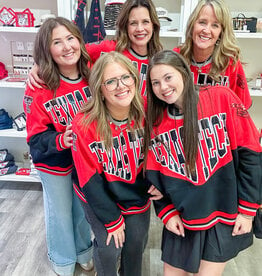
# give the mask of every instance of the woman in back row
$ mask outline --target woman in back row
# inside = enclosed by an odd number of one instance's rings
[[[201,86],[210,85],[220,85],[227,86],[234,91],[248,110],[252,103],[245,75],[240,59],[240,49],[238,45],[233,31],[232,20],[229,10],[223,0],[200,0],[188,20],[186,32],[185,43],[180,47],[174,49],[174,51],[179,52],[187,61],[194,76],[194,83]]]

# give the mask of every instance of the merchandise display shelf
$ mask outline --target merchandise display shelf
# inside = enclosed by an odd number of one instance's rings
[[[251,89],[253,88],[249,89],[251,97],[252,96],[262,96],[262,88],[260,89]]]
[[[258,39],[262,39],[262,32],[251,33],[249,32],[243,32],[235,31],[235,34],[236,38],[247,38]]]
[[[25,88],[26,84],[26,82],[24,81],[14,82],[6,81],[7,78],[5,79],[0,80],[0,87],[3,88]]]
[[[0,32],[17,33],[37,33],[39,29],[40,28],[30,27],[15,27],[9,26],[11,27],[7,26],[0,26]]]
[[[14,172],[13,174],[1,175],[0,177],[0,181],[10,181],[27,182],[41,182],[39,177],[36,175],[31,175],[27,176],[23,175],[16,175]]]
[[[8,129],[0,130],[0,137],[18,138],[25,138],[27,137],[27,133],[26,130],[18,131],[16,130],[18,129],[13,128],[12,129]]]

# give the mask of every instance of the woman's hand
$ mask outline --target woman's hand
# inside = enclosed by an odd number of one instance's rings
[[[71,124],[67,126],[66,129],[65,134],[64,132],[63,140],[66,147],[70,148],[73,144],[72,131],[73,133],[72,129],[72,125]]]
[[[44,81],[43,80],[39,78],[38,74],[39,70],[39,66],[36,64],[34,64],[30,71],[28,75],[27,83],[29,87],[33,90],[34,90],[34,87],[38,88],[42,88],[42,86],[44,83]]]
[[[152,197],[150,197],[150,200],[158,200],[162,198],[163,196],[162,194],[155,186],[151,185],[148,191],[148,193],[152,195]]]
[[[174,233],[179,236],[185,237],[184,227],[181,219],[179,215],[174,215],[176,216],[171,217],[168,221],[165,226],[168,230]]]
[[[252,228],[253,217],[251,216],[242,215],[240,212],[237,216],[235,224],[233,229],[232,236],[241,235],[250,232]]]
[[[123,243],[125,242],[125,231],[124,233],[125,227],[125,223],[123,223],[123,225],[119,228],[113,232],[108,234],[108,236],[106,242],[107,247],[110,243],[112,236],[113,236],[116,248],[123,247]]]

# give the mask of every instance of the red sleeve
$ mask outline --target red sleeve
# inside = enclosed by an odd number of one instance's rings
[[[65,146],[63,138],[64,134],[63,132],[58,132],[55,128],[51,119],[48,115],[44,107],[44,102],[49,101],[47,94],[49,91],[48,90],[35,88],[35,90],[31,90],[27,85],[25,92],[23,103],[24,111],[26,115],[27,142],[29,142],[32,137],[36,135],[41,136],[41,134],[46,135],[48,130],[51,135],[53,141],[49,141],[49,148],[51,143],[54,150],[60,151],[69,148]],[[43,140],[41,144],[45,144],[44,141],[47,138],[43,136]],[[50,125],[52,130],[50,133]],[[40,141],[37,142],[40,143]]]
[[[259,133],[248,112],[238,97],[228,88],[224,87],[213,87],[213,89],[217,89],[224,90],[224,97],[225,101],[223,105],[228,107],[227,116],[225,119],[230,145],[235,162],[237,177],[239,212],[249,215],[254,216],[261,203],[261,199],[259,193],[262,186],[262,150],[259,141]]]
[[[103,41],[95,43],[90,43],[85,45],[86,47],[86,49],[93,63],[102,55],[100,54],[107,52],[114,51],[116,46],[116,42],[113,40],[103,40]]]
[[[229,71],[229,72],[225,74],[229,76],[229,88],[235,92],[236,94],[240,99],[246,108],[246,110],[250,108],[252,104],[252,100],[249,91],[248,87],[244,70],[242,65],[240,61],[238,61],[234,67],[231,63],[229,66],[227,70],[226,71],[230,70]]]

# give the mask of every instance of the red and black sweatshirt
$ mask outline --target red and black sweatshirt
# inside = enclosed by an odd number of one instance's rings
[[[110,123],[112,134],[112,147],[108,150],[105,149],[104,143],[97,133],[97,122],[95,121],[90,124],[87,129],[83,127],[81,121],[84,115],[81,113],[77,114],[72,123],[73,135],[73,139],[72,154],[78,177],[79,182],[74,184],[75,191],[84,202],[88,202],[98,218],[104,225],[108,232],[112,232],[119,228],[124,222],[124,215],[130,215],[142,213],[148,210],[150,206],[149,194],[147,192],[149,187],[143,176],[142,170],[144,157],[141,151],[142,147],[143,139],[141,131],[136,130],[132,133],[128,128],[126,123],[120,126],[111,122]]]
[[[231,58],[229,64],[225,71],[226,72],[221,73],[221,81],[217,82],[212,79],[208,75],[211,69],[212,64],[212,60],[205,65],[200,68],[197,64],[190,64],[190,68],[193,74],[194,83],[200,86],[212,86],[219,85],[226,86],[233,90],[236,94],[241,100],[247,109],[251,107],[252,101],[249,91],[244,70],[239,59],[234,66]],[[180,48],[174,48],[173,51],[180,53]]]
[[[238,212],[254,217],[261,201],[262,179],[262,158],[261,147],[259,143],[259,134],[245,107],[235,93],[226,87],[218,86],[212,86],[201,89],[199,96],[198,111],[199,141],[198,154],[196,164],[196,173],[188,176],[185,171],[185,160],[183,146],[183,115],[171,115],[167,107],[162,121],[155,131],[157,138],[152,136],[146,169],[146,178],[164,194],[164,199],[154,202],[157,214],[165,224],[173,216],[180,215],[185,228],[192,230],[205,230],[219,222],[230,225],[234,224]]]
[[[36,169],[48,173],[56,175],[66,175],[70,173],[72,169],[72,158],[71,149],[66,147],[63,141],[63,136],[66,129],[67,125],[71,124],[72,120],[80,108],[91,96],[87,81],[81,78],[78,80],[74,81],[66,79],[61,76],[60,85],[56,92],[55,99],[53,91],[46,89],[39,89],[31,90],[27,85],[23,101],[23,105],[26,116],[27,142],[30,148],[30,152]]]

